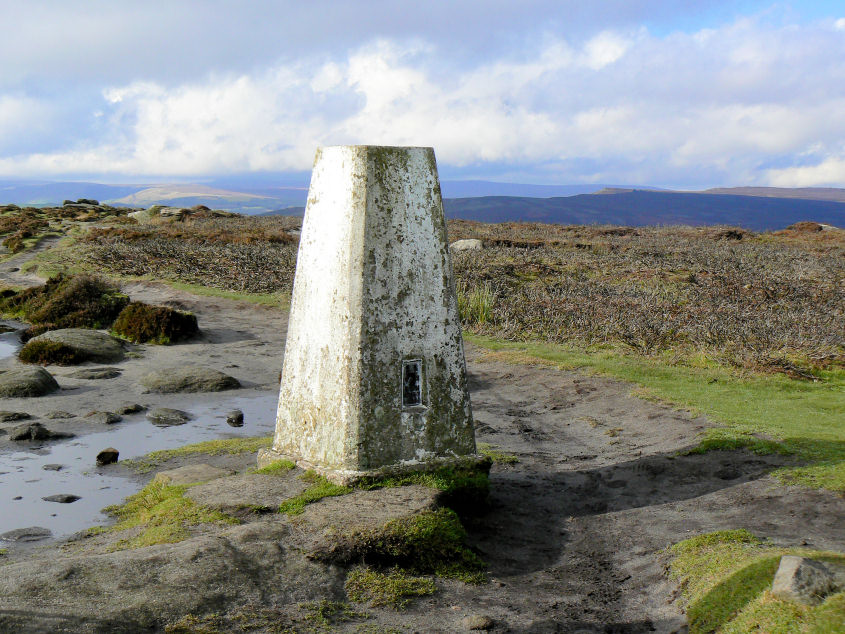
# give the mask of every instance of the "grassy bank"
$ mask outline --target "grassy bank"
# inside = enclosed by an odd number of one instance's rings
[[[704,414],[723,426],[709,431],[701,438],[699,450],[748,448],[760,452],[778,451],[792,454],[807,462],[807,466],[781,469],[775,474],[785,482],[845,491],[845,428],[841,425],[845,415],[845,371],[840,369],[822,370],[816,382],[791,379],[784,375],[750,374],[715,365],[703,368],[667,364],[659,360],[624,354],[617,349],[599,349],[588,351],[540,342],[528,343],[503,341],[467,333],[467,340],[487,350],[492,358],[519,363],[540,363],[567,370],[577,369],[628,381],[640,386],[635,390],[637,396],[656,399],[695,412]]]
[[[769,591],[782,555],[797,555],[825,562],[845,563],[845,555],[807,549],[783,548],[764,542],[745,530],[732,530],[700,535],[678,543],[669,549],[673,559],[670,565],[670,575],[681,583],[691,634],[702,634],[717,631],[726,633],[755,632],[803,632],[823,634],[841,632],[845,617],[845,592],[832,593],[818,606],[806,606],[774,597]]]

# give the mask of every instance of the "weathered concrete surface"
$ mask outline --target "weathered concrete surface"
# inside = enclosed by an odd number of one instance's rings
[[[359,472],[399,463],[473,454],[475,447],[462,341],[436,166],[433,149],[360,146],[325,147],[317,151],[301,238],[291,306],[274,445],[276,454],[340,472]],[[403,396],[403,380],[416,373],[402,367],[419,360],[419,406]]]

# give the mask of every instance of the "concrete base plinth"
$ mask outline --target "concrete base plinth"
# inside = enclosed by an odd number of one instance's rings
[[[408,461],[382,467],[377,469],[356,471],[352,470],[340,470],[332,469],[313,464],[303,459],[283,454],[270,448],[259,450],[257,458],[258,467],[262,468],[281,460],[288,460],[295,463],[300,468],[313,471],[324,477],[333,483],[344,486],[352,486],[364,480],[371,480],[417,473],[429,472],[444,468],[476,470],[488,473],[492,463],[490,457],[477,454],[473,454],[461,456],[435,457],[422,461]]]

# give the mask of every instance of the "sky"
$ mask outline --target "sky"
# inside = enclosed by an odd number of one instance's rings
[[[101,182],[184,182],[233,175],[307,176],[317,146],[344,144],[413,145],[434,146],[442,178],[547,184],[608,183],[691,189],[721,186],[845,187],[845,2],[620,0],[343,0],[277,1],[171,0],[0,0],[4,39],[0,52],[0,179],[95,180]]]

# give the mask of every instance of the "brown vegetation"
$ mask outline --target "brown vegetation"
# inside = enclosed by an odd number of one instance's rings
[[[39,340],[37,341],[31,341],[22,347],[17,356],[22,362],[43,365],[55,364],[58,365],[75,365],[88,359],[76,349],[61,342],[45,340]]]
[[[193,337],[198,333],[197,318],[191,313],[176,310],[162,306],[153,306],[140,302],[131,302],[120,313],[112,326],[114,333],[136,343],[143,343],[168,344]]]

